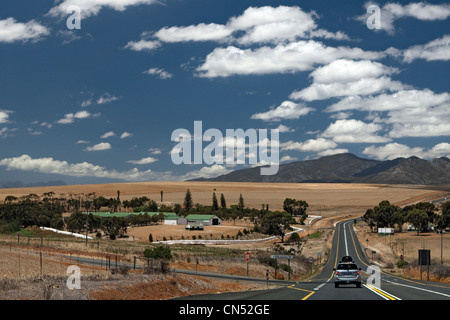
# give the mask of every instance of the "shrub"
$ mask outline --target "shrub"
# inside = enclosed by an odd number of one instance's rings
[[[319,238],[321,236],[321,232],[319,231],[317,231],[313,233],[309,235],[308,234],[308,238],[312,239],[317,238]]]
[[[293,273],[292,272],[292,268],[286,264],[280,264],[279,268],[284,271],[289,272]]]
[[[289,238],[288,242],[297,242],[301,240],[299,235],[296,231],[294,234],[293,232]]]
[[[166,259],[170,260],[172,257],[171,251],[170,247],[166,246],[159,246],[152,248],[148,248],[144,250],[144,257],[148,258],[157,259]]]
[[[432,272],[438,279],[449,278],[450,278],[450,267],[442,265],[436,265],[432,267]]]
[[[396,264],[397,268],[400,268],[401,269],[407,266],[408,266],[408,262],[404,260],[398,260]]]
[[[128,275],[129,267],[125,265],[122,265],[117,268],[115,268],[111,269],[111,273],[114,274],[119,274],[124,276]]]
[[[261,264],[264,264],[270,267],[271,267],[275,268],[277,265],[277,260],[269,257],[259,257],[258,260]]]

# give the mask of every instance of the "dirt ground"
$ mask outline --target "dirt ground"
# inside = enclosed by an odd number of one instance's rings
[[[127,229],[127,235],[137,241],[148,241],[150,232],[151,233],[154,241],[161,241],[165,238],[169,240],[192,239],[193,234],[197,239],[200,235],[204,239],[221,239],[221,236],[228,237],[226,236],[235,237],[239,231],[243,232],[244,229],[251,230],[254,224],[249,221],[241,221],[236,223],[225,221],[222,226],[204,226],[204,230],[198,230],[192,231],[186,230],[184,225],[163,225],[165,224],[137,227],[132,227]]]
[[[81,276],[80,289],[67,289],[67,277],[61,276],[46,277],[34,279],[0,279],[0,300],[163,300],[195,294],[211,294],[251,290],[274,287],[260,283],[226,280],[216,280],[198,276],[172,274],[159,274],[145,275],[134,272],[124,275],[117,274]]]

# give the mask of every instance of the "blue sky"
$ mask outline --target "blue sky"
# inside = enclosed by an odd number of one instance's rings
[[[427,159],[450,155],[450,91],[448,78],[450,53],[450,4],[438,1],[423,2],[299,1],[136,0],[85,1],[80,0],[18,1],[7,0],[0,3],[0,175],[0,182],[15,181],[30,182],[60,180],[70,184],[130,181],[182,180],[191,178],[217,176],[249,165],[204,164],[196,165],[173,165],[170,154],[176,144],[170,137],[175,129],[184,128],[192,132],[194,121],[202,121],[203,128],[232,129],[280,129],[280,163],[350,152],[361,157],[384,160],[415,155]],[[365,12],[371,3],[379,7],[381,29],[368,29],[366,21],[372,13]],[[67,9],[71,4],[80,9],[81,29],[68,29],[66,21],[72,16]]]

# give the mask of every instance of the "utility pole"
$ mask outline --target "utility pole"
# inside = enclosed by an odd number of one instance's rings
[[[86,247],[88,244],[88,211],[86,207]]]
[[[89,215],[90,201],[88,200],[85,201],[86,217],[86,246],[88,246],[88,219]]]

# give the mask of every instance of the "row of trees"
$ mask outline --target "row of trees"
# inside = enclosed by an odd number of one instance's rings
[[[11,198],[0,205],[0,223],[2,231],[9,231],[13,232],[18,231],[20,227],[26,227],[36,225],[61,229],[64,224],[62,217],[62,213],[64,212],[64,206],[58,204],[47,200],[38,201],[33,197],[25,197],[20,200],[11,201]]]
[[[409,223],[415,227],[418,233],[420,232],[427,231],[431,224],[436,228],[441,230],[450,227],[450,201],[443,204],[440,214],[437,207],[433,203],[425,202],[421,202],[413,205],[409,205],[402,208],[391,204],[386,200],[379,203],[379,205],[367,210],[363,217],[364,221],[367,222],[372,231],[375,229],[387,227],[396,229],[398,232],[402,232],[403,226],[405,223]]]
[[[147,197],[135,197],[130,200],[120,201],[120,190],[117,194],[117,198],[106,198],[102,196],[98,196],[94,193],[73,195],[57,197],[53,192],[46,193],[41,196],[34,194],[18,198],[13,196],[8,196],[0,206],[0,221],[3,226],[8,225],[10,230],[35,225],[67,230],[80,233],[85,232],[87,224],[90,233],[102,231],[112,238],[124,235],[130,225],[142,226],[160,222],[164,219],[164,215],[150,215],[144,212],[175,212],[181,216],[185,216],[190,213],[212,213],[224,220],[236,220],[248,216],[254,223],[256,231],[266,234],[278,236],[283,239],[291,224],[296,222],[294,217],[300,217],[300,224],[306,217],[306,210],[309,206],[305,201],[286,198],[283,204],[284,211],[269,211],[269,204],[262,204],[260,209],[246,207],[241,193],[237,204],[228,206],[223,192],[218,199],[214,191],[211,206],[207,206],[194,202],[189,188],[186,192],[183,204],[175,204],[174,206],[160,205]],[[100,218],[90,213],[86,216],[85,212],[99,211],[102,207],[108,207],[112,213],[121,207],[144,213],[139,215],[131,215],[125,218],[116,217]],[[62,218],[62,212],[73,212],[64,222]]]
[[[131,226],[144,226],[159,223],[164,220],[164,215],[161,213],[157,215],[149,215],[148,213],[144,213],[137,215],[131,215],[127,217],[116,217],[116,216],[104,218],[99,217],[90,213],[86,216],[86,214],[79,211],[76,211],[67,218],[66,223],[66,229],[72,232],[80,233],[86,231],[86,223],[88,227],[88,232],[98,232],[102,231],[112,239],[123,236],[127,233],[127,228]]]

